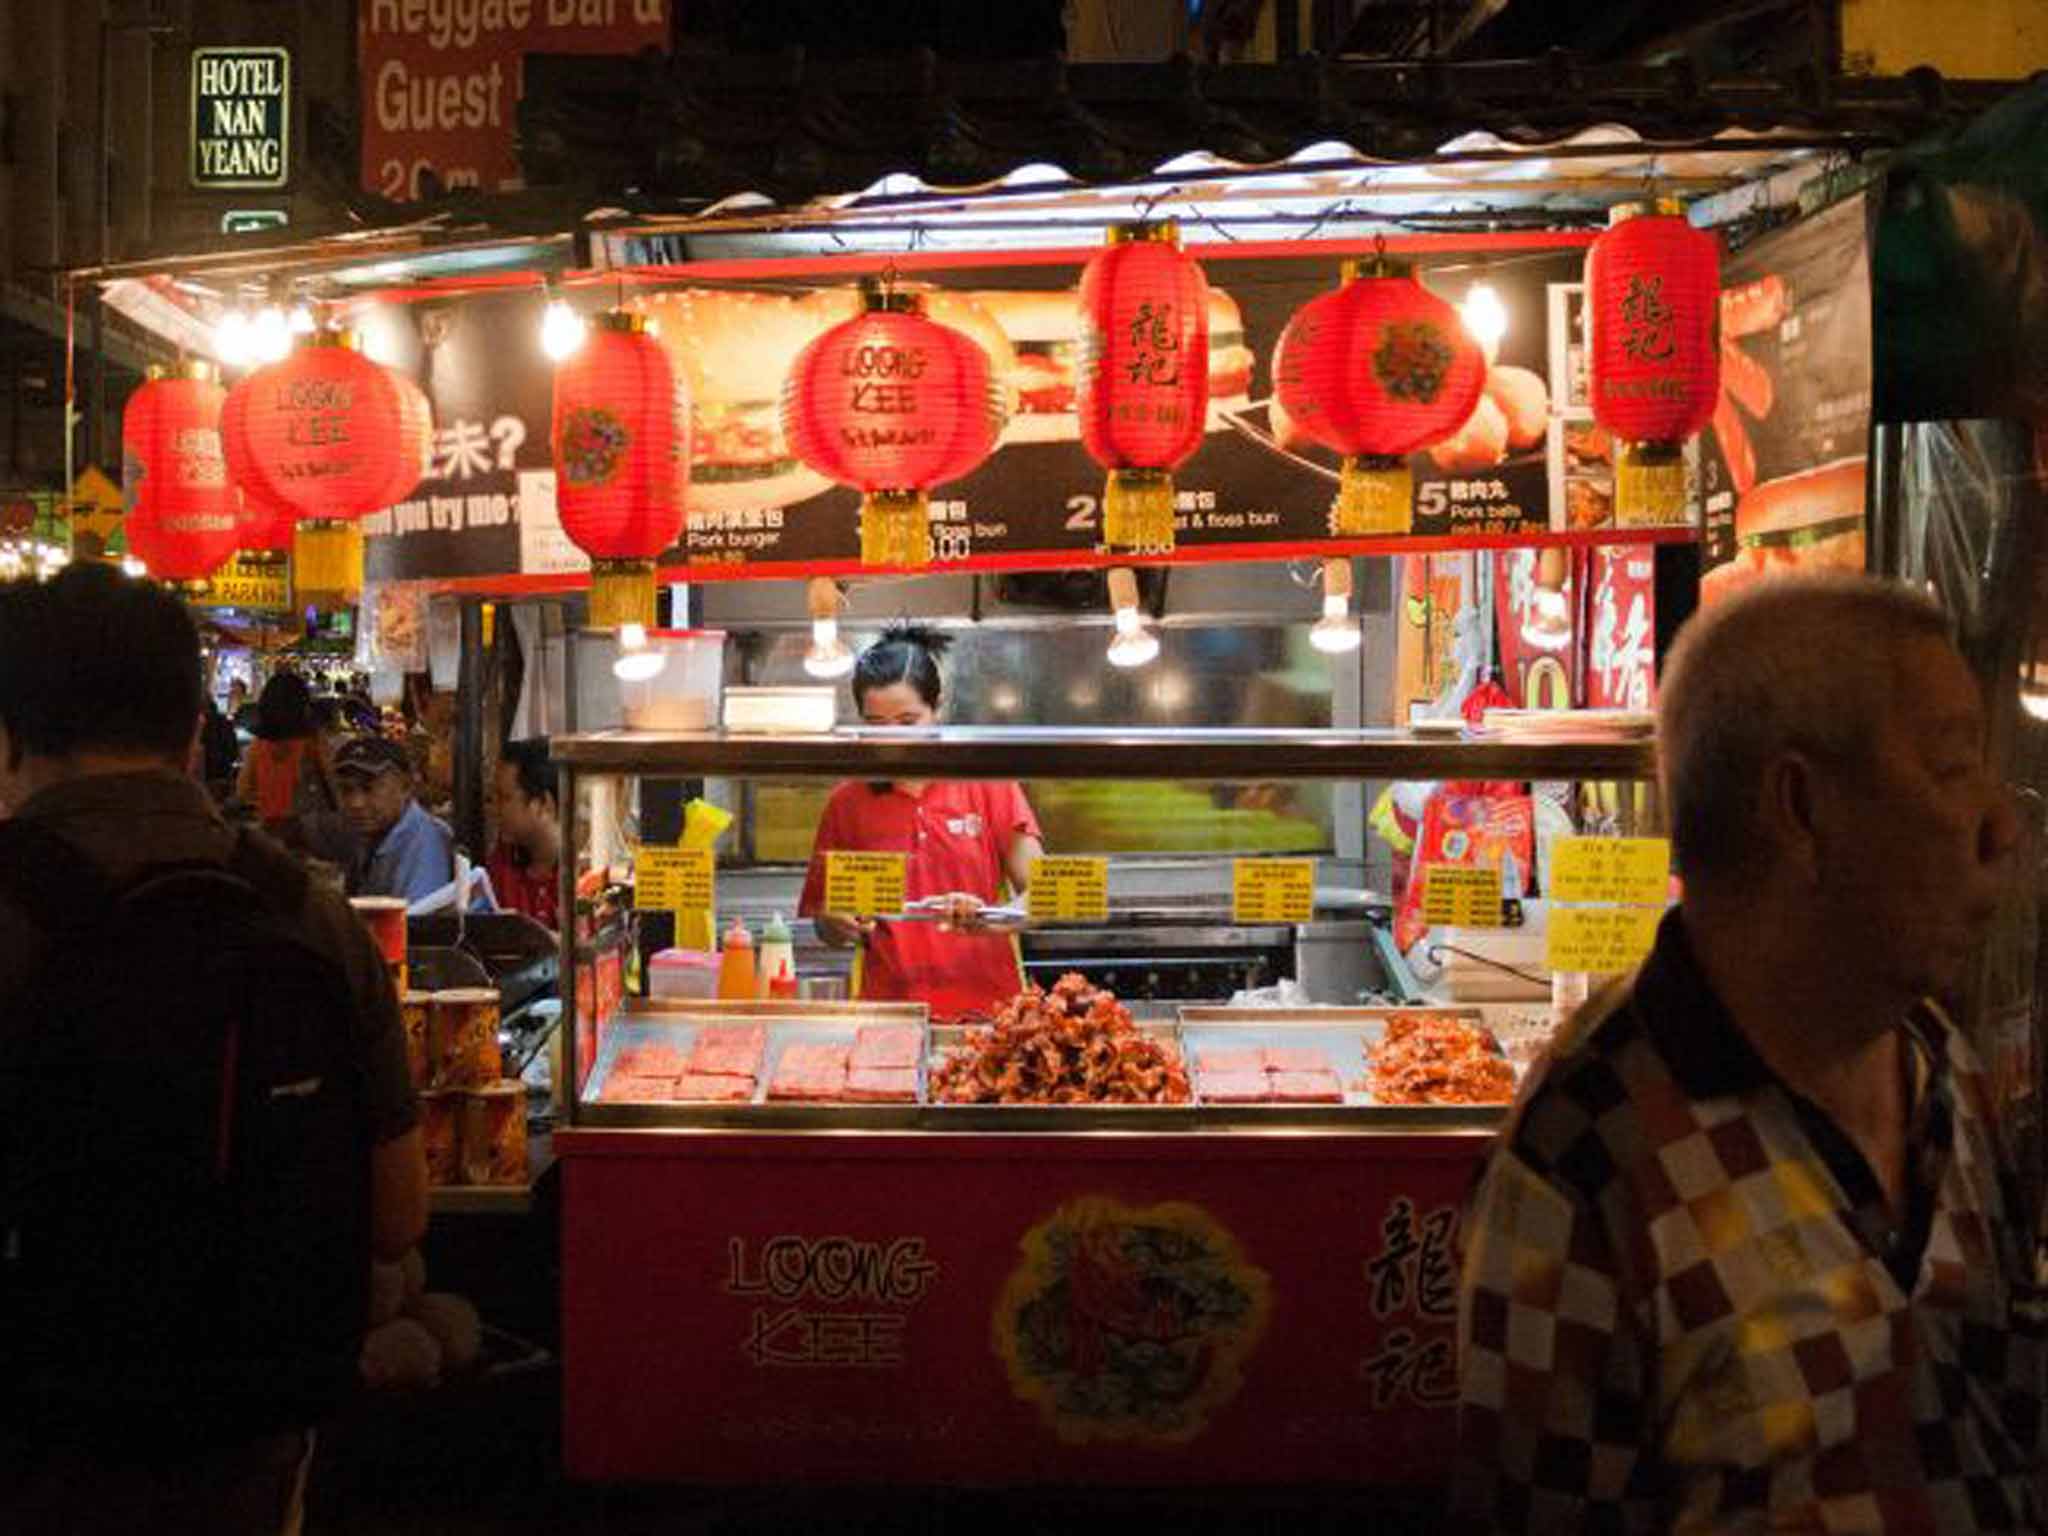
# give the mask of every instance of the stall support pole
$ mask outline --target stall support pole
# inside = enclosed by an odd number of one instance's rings
[[[483,794],[485,658],[483,648],[482,602],[467,598],[460,605],[456,736],[453,783],[456,842],[480,863],[486,855]]]
[[[581,925],[576,906],[581,830],[578,817],[578,777],[572,766],[557,766],[557,802],[562,836],[558,868],[558,931],[559,961],[557,989],[563,1008],[555,1032],[556,1048],[551,1081],[556,1126],[572,1123],[577,1095],[579,985],[576,968]]]

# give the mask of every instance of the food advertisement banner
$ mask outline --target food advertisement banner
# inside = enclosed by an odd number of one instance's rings
[[[363,187],[393,201],[410,203],[459,186],[501,191],[521,185],[514,138],[526,53],[625,54],[669,45],[670,0],[358,0],[357,23]]]
[[[1702,602],[1712,602],[1761,577],[1792,570],[1836,567],[1861,571],[1865,563],[1865,494],[1873,379],[1870,253],[1873,208],[1860,194],[1754,241],[1724,260],[1721,311],[1722,387],[1703,457]]]
[[[781,430],[782,386],[802,348],[857,309],[857,281],[878,269],[870,257],[645,268],[621,278],[618,293],[650,319],[689,391],[694,422],[687,530],[662,562],[701,580],[858,572],[858,498],[795,460]],[[1611,524],[1611,471],[1604,443],[1581,422],[1553,416],[1583,355],[1577,294],[1585,236],[1425,237],[1394,242],[1435,293],[1491,318],[1487,393],[1453,439],[1415,456],[1415,542],[1592,531]],[[547,444],[551,372],[537,341],[543,297],[536,287],[384,310],[429,339],[416,364],[436,410],[434,471],[408,502],[372,522],[372,571],[389,580],[564,576],[582,565],[555,517]],[[926,292],[928,313],[980,340],[1015,405],[996,452],[974,472],[933,494],[935,565],[964,571],[1058,567],[1094,560],[1102,535],[1103,469],[1082,449],[1074,403],[1078,373],[1076,285],[1087,251],[996,257],[900,257],[896,282]],[[1327,548],[1338,460],[1302,437],[1272,402],[1272,355],[1289,316],[1336,281],[1341,257],[1365,248],[1337,243],[1202,250],[1209,286],[1210,403],[1204,442],[1176,474],[1176,538],[1182,558],[1280,558]]]
[[[571,1477],[604,1481],[1211,1485],[1440,1481],[1454,1441],[1457,1216],[1485,1134],[1351,1137],[687,1136],[579,1130],[562,1133],[565,1460]]]

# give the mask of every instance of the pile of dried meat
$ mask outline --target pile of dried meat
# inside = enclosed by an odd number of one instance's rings
[[[990,1028],[968,1030],[966,1041],[931,1073],[931,1101],[961,1104],[1183,1104],[1192,1098],[1186,1071],[1170,1044],[1143,1035],[1114,993],[1094,987],[1083,976],[1069,972],[1048,991],[1033,985],[1001,1008]]]
[[[1485,1030],[1454,1014],[1418,1012],[1390,1015],[1382,1038],[1367,1050],[1368,1085],[1374,1102],[1385,1105],[1460,1105],[1510,1103],[1516,1088],[1514,1071]]]

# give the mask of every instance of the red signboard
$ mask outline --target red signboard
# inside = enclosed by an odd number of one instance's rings
[[[366,188],[394,201],[412,201],[428,194],[430,176],[442,189],[460,186],[497,190],[520,185],[515,145],[516,108],[522,92],[526,53],[616,54],[669,45],[669,0],[358,0],[358,63],[361,86],[362,181]]]
[[[575,1130],[562,1132],[565,1458],[572,1477],[606,1481],[1190,1484],[1428,1483],[1441,1479],[1454,1438],[1457,1215],[1487,1135],[804,1136]]]

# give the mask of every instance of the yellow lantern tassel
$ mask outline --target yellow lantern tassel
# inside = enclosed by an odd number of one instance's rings
[[[1347,538],[1408,534],[1412,527],[1413,476],[1407,460],[1398,456],[1366,455],[1346,457],[1342,460],[1339,492],[1330,510],[1330,532],[1333,537]]]
[[[1686,522],[1685,469],[1681,444],[1669,442],[1618,443],[1616,450],[1615,525],[1625,527],[1670,526]]]
[[[1174,507],[1175,499],[1172,478],[1167,472],[1155,469],[1114,469],[1108,475],[1104,497],[1104,549],[1109,554],[1145,555],[1170,553],[1175,547]]]
[[[360,526],[353,521],[313,520],[298,525],[295,542],[295,581],[297,600],[302,604],[329,609],[349,606],[360,599],[364,576],[364,548]]]
[[[631,623],[650,629],[657,623],[655,567],[651,560],[611,559],[593,561],[588,622],[591,628],[615,629]]]
[[[860,527],[862,564],[873,566],[920,567],[931,564],[932,556],[928,500],[924,491],[877,491],[868,493],[862,500]]]

